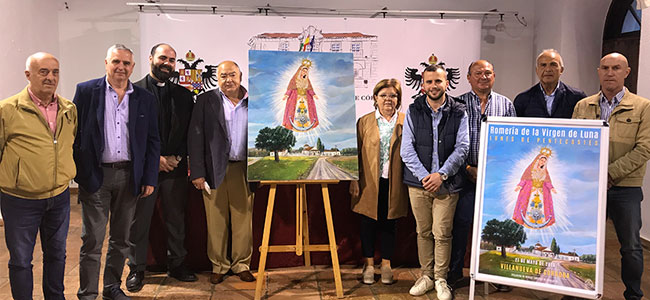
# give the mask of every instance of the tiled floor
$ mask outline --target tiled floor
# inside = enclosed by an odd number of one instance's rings
[[[213,285],[208,282],[208,273],[199,274],[199,281],[192,283],[185,283],[169,278],[164,274],[147,273],[143,290],[130,296],[135,299],[254,299],[255,282],[250,283],[242,282],[235,276],[230,276],[220,285]],[[331,268],[322,266],[270,270],[267,274],[265,296],[273,300],[288,299],[292,300],[305,299],[329,299],[336,298],[335,290]],[[373,285],[364,285],[359,280],[360,268],[353,266],[342,266],[342,274],[344,294],[347,299],[436,299],[435,292],[419,297],[413,297],[408,294],[409,289],[419,274],[419,269],[401,268],[394,268],[395,284],[388,286],[377,283]],[[76,299],[76,292],[79,286],[78,273],[78,264],[81,228],[80,205],[76,204],[76,196],[73,195],[70,226],[67,248],[67,260],[65,282],[66,299]],[[620,256],[618,250],[618,243],[612,225],[608,222],[607,229],[604,287],[604,299],[622,299],[624,287],[620,280]],[[560,295],[545,292],[514,288],[512,292],[507,293],[493,292],[487,297],[483,295],[483,285],[477,285],[476,299],[562,299]],[[9,255],[4,242],[4,230],[0,230],[0,300],[11,299],[7,265]],[[34,299],[43,299],[41,290],[42,260],[41,248],[37,246],[34,253]],[[646,264],[642,287],[646,295],[650,295],[650,252],[646,248],[644,255]],[[469,287],[465,286],[455,291],[456,299],[468,299]]]

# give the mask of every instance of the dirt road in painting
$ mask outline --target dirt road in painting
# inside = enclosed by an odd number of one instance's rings
[[[537,282],[541,282],[561,286],[570,287],[582,289],[587,290],[593,290],[593,286],[590,286],[581,279],[575,274],[564,267],[557,261],[552,261],[547,267],[542,275],[538,278]]]
[[[335,165],[329,162],[324,157],[320,157],[316,162],[313,168],[306,179],[327,179],[350,180],[354,180],[353,176],[339,168]]]

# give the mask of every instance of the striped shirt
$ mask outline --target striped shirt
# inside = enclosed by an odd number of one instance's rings
[[[129,80],[127,89],[121,102],[119,102],[117,93],[106,79],[104,122],[104,139],[105,147],[102,156],[102,163],[108,163],[130,161],[131,159],[129,130],[128,129],[130,95],[135,91],[132,84]]]
[[[545,99],[547,111],[550,117],[551,114],[552,116],[552,111],[553,103],[559,86],[559,82],[558,80],[558,84],[550,95],[547,95],[546,92],[541,84],[541,82],[539,86],[542,91],[542,95],[543,94]]]
[[[248,95],[246,91],[244,96],[236,105],[219,89],[221,94],[224,113],[228,134],[231,144],[229,151],[229,160],[234,161],[245,161],[247,158],[248,112],[248,105],[247,101]]]
[[[626,91],[626,87],[622,87],[624,88],[612,98],[611,104],[607,99],[601,91],[600,100],[601,116],[601,120],[608,121],[613,111],[620,102],[624,95]]]
[[[479,153],[480,132],[481,126],[481,120],[483,116],[491,116],[516,117],[515,107],[510,99],[493,91],[489,94],[484,114],[481,111],[481,107],[480,98],[472,91],[471,91],[464,94],[459,97],[466,105],[468,119],[470,146],[467,158],[467,164],[473,166],[477,166]]]

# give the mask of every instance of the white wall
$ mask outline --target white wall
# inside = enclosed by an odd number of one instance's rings
[[[326,6],[341,9],[380,9],[384,7],[396,10],[461,10],[484,11],[495,9],[502,11],[517,11],[529,24],[524,28],[511,16],[505,16],[504,20],[507,26],[505,32],[496,32],[493,28],[498,20],[494,17],[485,20],[483,25],[481,47],[481,57],[490,60],[496,68],[497,78],[494,89],[512,99],[537,81],[534,71],[534,60],[538,52],[547,48],[554,48],[562,53],[567,68],[562,80],[591,94],[598,90],[597,78],[584,75],[592,74],[600,56],[603,23],[610,0],[541,0],[529,1],[507,0],[479,1],[468,0],[448,1],[441,0],[423,1],[401,1],[395,0],[363,1],[332,0]],[[114,43],[121,42],[132,48],[136,54],[140,53],[138,19],[137,9],[125,6],[126,0],[105,1],[95,0],[67,0],[70,10],[58,10],[61,60],[69,70],[61,80],[60,91],[64,96],[72,97],[76,83],[100,76],[104,73],[103,64],[105,49]],[[273,1],[243,0],[218,3],[222,5],[254,6],[270,4],[274,6],[289,6],[324,7],[323,2],[302,2],[298,5],[296,0]],[[196,35],[197,39],[209,38],[209,28],[188,30],[188,34]],[[166,1],[162,2],[209,4],[214,2],[209,0],[190,0]],[[494,43],[486,42],[486,35],[494,36]],[[146,72],[137,65],[134,74]],[[435,39],[435,32],[429,37]],[[146,48],[152,45],[141,45]]]
[[[268,3],[273,6],[332,7],[342,9],[379,9],[383,8],[407,10],[460,10],[485,11],[496,8],[501,11],[517,11],[529,24],[524,28],[512,16],[506,16],[505,21],[507,28],[505,32],[496,32],[493,28],[497,21],[494,17],[483,22],[481,56],[494,64],[497,75],[495,90],[511,98],[537,81],[533,68],[536,55],[543,49],[555,48],[562,54],[566,67],[562,80],[591,94],[598,90],[598,82],[595,70],[600,57],[604,19],[611,0],[498,0],[486,1],[464,0],[449,1],[441,0],[418,1],[381,0],[310,2],[291,0],[233,0],[228,2],[220,1],[218,5],[263,6]],[[62,70],[58,93],[72,99],[76,83],[104,75],[105,50],[114,43],[123,43],[132,48],[137,55],[142,47],[148,48],[152,45],[139,45],[138,13],[135,8],[124,5],[131,0],[66,0],[70,9],[63,9],[63,0],[29,0],[15,1],[3,0],[0,4],[0,59],[3,59],[4,75],[0,83],[0,99],[14,94],[27,84],[23,76],[25,58],[35,51],[48,51],[60,57]],[[647,57],[641,56],[639,80],[650,80],[650,63]],[[196,35],[197,41],[209,37],[210,28],[188,29],[188,34]],[[161,0],[165,3],[183,3],[214,4],[214,0]],[[641,54],[650,51],[650,31],[643,34]],[[645,213],[643,236],[650,239],[650,213]],[[650,86],[639,84],[639,93],[650,98]],[[644,26],[649,29],[650,17],[645,11]],[[650,212],[650,201],[643,201],[644,211]],[[148,68],[137,64],[133,74],[142,74],[141,67]],[[485,38],[489,35],[494,35],[494,43],[488,43]],[[433,33],[427,38],[437,38]],[[650,187],[650,181],[645,185]]]
[[[59,8],[56,1],[29,0],[17,1],[8,1],[2,0],[0,4],[0,32],[2,37],[0,41],[0,61],[2,61],[3,69],[2,77],[0,81],[0,100],[20,92],[28,84],[24,74],[26,57],[36,52],[43,51],[58,55],[59,51],[58,26],[58,17],[56,12]]]
[[[598,92],[599,88],[599,83],[596,71],[602,51],[602,35],[606,16],[611,0],[574,0],[570,1],[552,0],[535,2],[535,12],[537,16],[535,22],[534,55],[539,54],[542,50],[552,48],[559,51],[563,59],[565,67],[561,80],[574,87],[581,89],[588,95]]]
[[[106,49],[112,44],[120,42],[132,48],[136,54],[140,53],[138,17],[137,9],[125,6],[126,0],[107,1],[93,0],[67,0],[70,10],[59,11],[60,55],[63,64],[73,70],[61,78],[60,93],[67,97],[73,97],[75,85],[79,82],[101,76],[104,72],[103,61]],[[523,27],[511,17],[506,17],[507,31],[501,33],[491,32],[495,37],[495,43],[491,45],[482,40],[481,49],[482,57],[491,60],[500,71],[495,90],[510,97],[514,96],[532,83],[532,66],[531,59],[533,51],[532,44],[534,32],[532,21],[534,17],[534,8],[527,1],[507,0],[483,1],[462,0],[454,1],[400,1],[396,0],[372,1],[358,1],[334,0],[327,3],[327,7],[366,9],[380,9],[386,6],[391,9],[412,10],[463,10],[486,11],[494,8],[504,11],[517,11],[530,22],[528,27]],[[276,1],[241,0],[237,1],[218,3],[222,5],[253,6],[259,5],[263,6],[269,3],[273,6],[303,6],[319,8],[324,6],[324,2],[299,2],[294,0]],[[209,38],[209,28],[188,29],[188,34],[196,35],[197,39]],[[190,0],[166,1],[162,2],[207,4],[214,3],[208,0]],[[493,18],[486,21],[485,25],[495,25],[497,20]],[[141,66],[137,65],[134,74],[142,74]],[[466,67],[462,65],[463,75]],[[506,66],[518,66],[513,69]],[[141,45],[147,48],[152,45]],[[435,38],[434,32],[430,38]]]
[[[650,55],[647,54],[650,53],[650,8],[642,10],[642,28],[641,32],[639,65],[637,87],[637,93],[642,96],[650,99],[650,85],[646,83],[650,82]],[[641,230],[641,237],[650,242],[650,200],[647,199],[650,198],[650,168],[647,168],[644,180],[643,191],[646,199],[641,202],[642,212],[642,220],[643,226]]]

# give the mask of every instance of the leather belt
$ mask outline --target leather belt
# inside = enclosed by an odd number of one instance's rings
[[[105,163],[101,163],[101,166],[104,167],[115,169],[127,169],[131,167],[131,162],[129,161],[125,161],[121,162]]]

